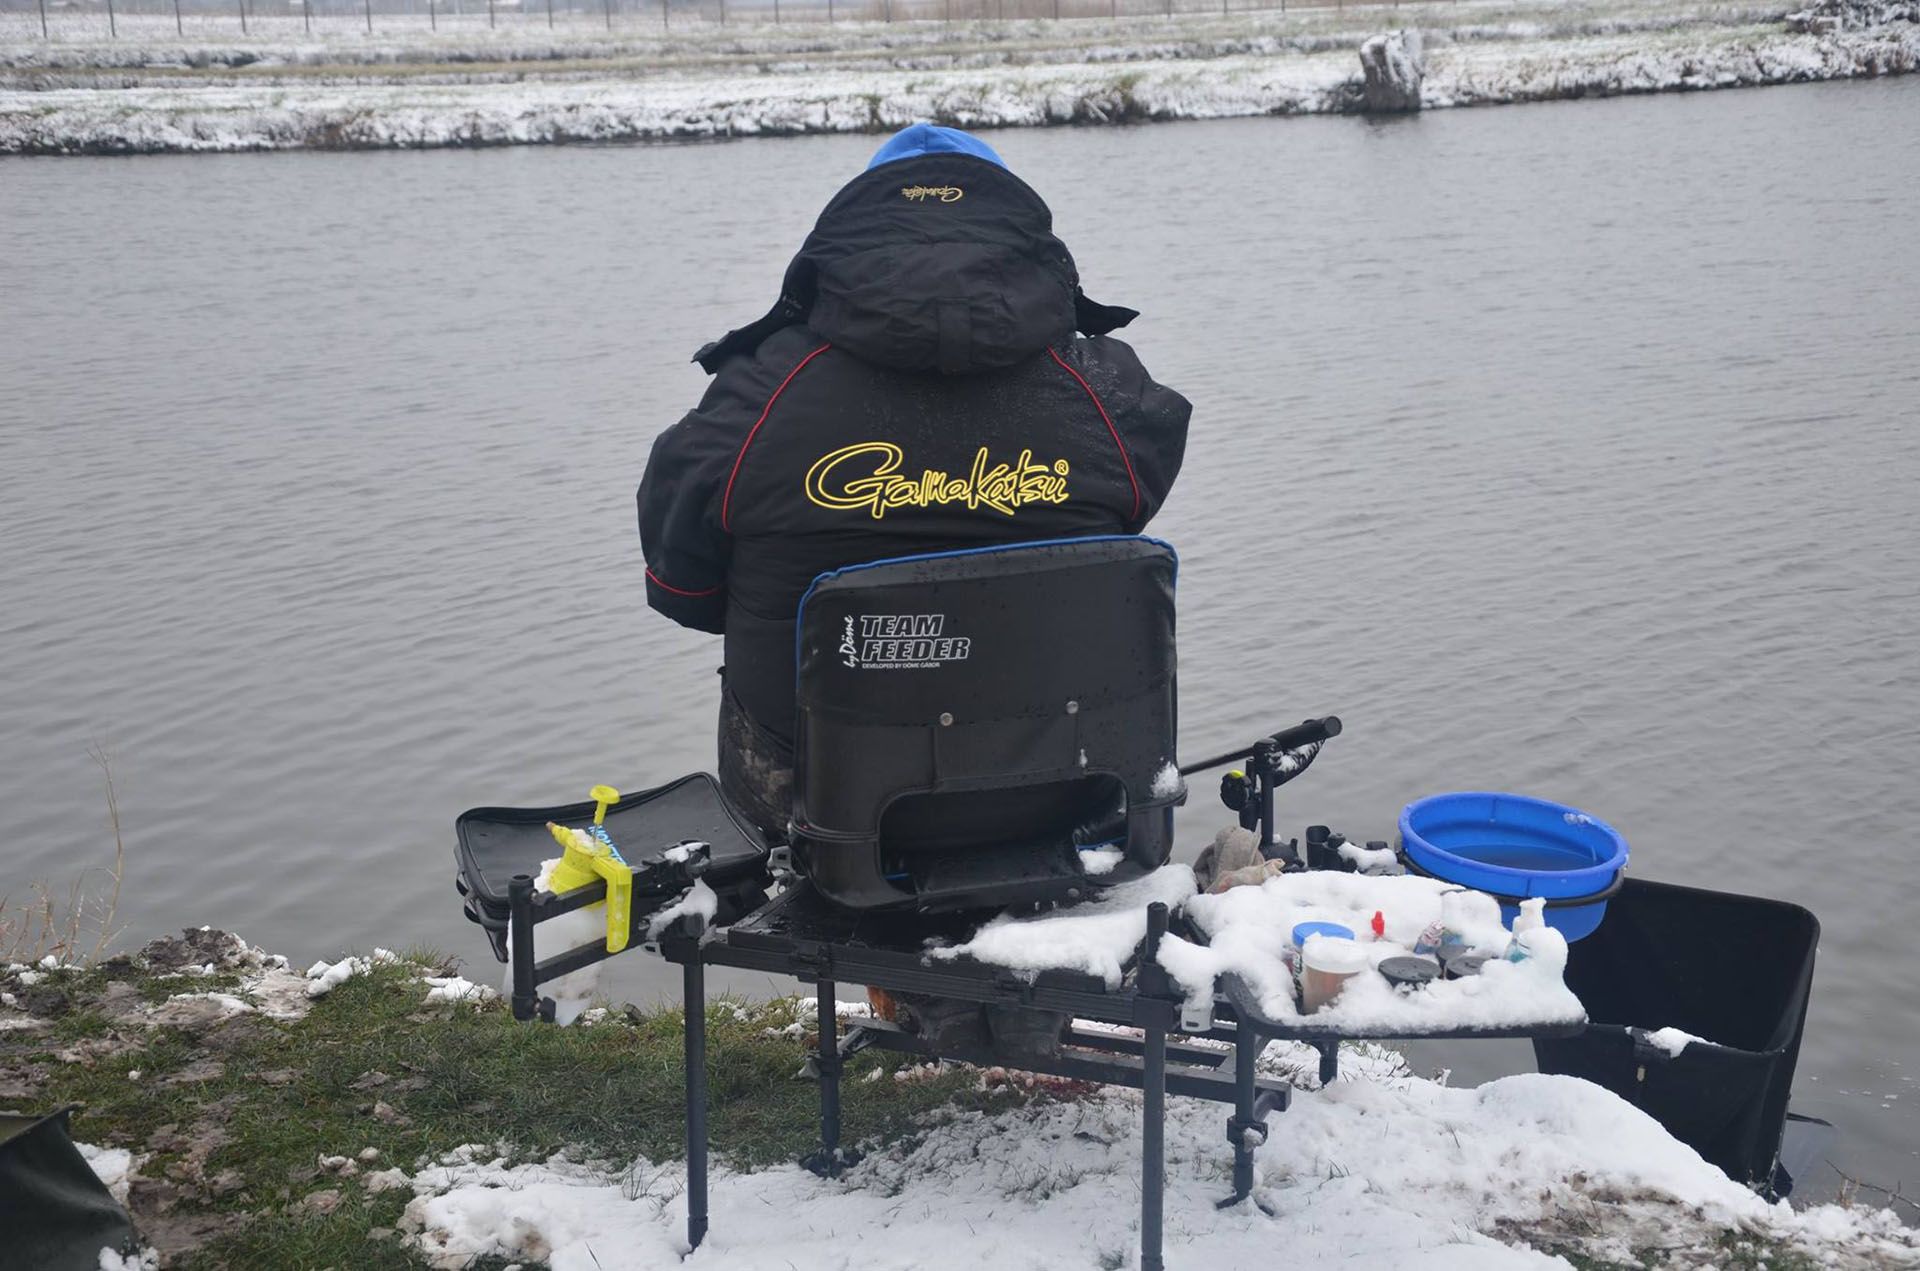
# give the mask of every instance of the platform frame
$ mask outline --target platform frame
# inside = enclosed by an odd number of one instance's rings
[[[658,942],[659,954],[682,968],[686,1097],[688,1245],[697,1248],[709,1231],[705,968],[713,965],[791,976],[815,987],[819,1036],[811,1066],[820,1088],[820,1141],[801,1163],[826,1177],[859,1160],[842,1142],[840,1083],[846,1059],[869,1047],[980,1066],[999,1065],[1072,1079],[1126,1086],[1142,1090],[1140,1251],[1142,1271],[1164,1271],[1165,1099],[1169,1093],[1232,1105],[1225,1132],[1233,1155],[1231,1193],[1217,1203],[1223,1208],[1245,1202],[1253,1193],[1254,1153],[1269,1137],[1268,1117],[1290,1106],[1291,1086],[1258,1075],[1256,1061],[1270,1040],[1303,1040],[1319,1051],[1318,1079],[1323,1086],[1338,1079],[1340,1041],[1565,1036],[1582,1031],[1584,1020],[1488,1030],[1360,1031],[1264,1017],[1249,987],[1228,975],[1213,1004],[1213,1019],[1205,1029],[1182,1028],[1182,998],[1156,957],[1171,922],[1165,904],[1149,906],[1145,934],[1123,985],[1111,990],[1096,976],[1052,970],[1029,979],[969,959],[930,960],[923,947],[769,934],[788,908],[818,902],[802,884],[730,929],[707,930],[698,919],[683,919]],[[835,1010],[837,985],[843,982],[893,991],[1062,1013],[1069,1017],[1060,1054],[1048,1055],[928,1041],[882,1021],[863,1021],[841,1033]],[[528,968],[537,983],[583,964],[564,954]],[[1084,1028],[1087,1021],[1138,1030],[1138,1035]]]

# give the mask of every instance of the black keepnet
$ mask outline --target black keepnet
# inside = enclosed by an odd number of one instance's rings
[[[1594,934],[1572,945],[1566,979],[1589,1013],[1590,1027],[1580,1036],[1534,1042],[1540,1071],[1583,1077],[1615,1091],[1660,1121],[1667,1130],[1736,1180],[1767,1190],[1785,1190],[1774,1172],[1812,984],[1820,924],[1809,910],[1789,903],[1629,878]],[[1670,1026],[1703,1039],[1671,1057],[1646,1039],[1648,1034]]]

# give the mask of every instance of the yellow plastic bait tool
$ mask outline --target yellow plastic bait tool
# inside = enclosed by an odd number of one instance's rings
[[[595,786],[590,793],[597,805],[594,821],[595,833],[549,822],[546,827],[563,852],[549,879],[549,887],[555,895],[567,893],[600,878],[606,881],[606,949],[610,954],[623,950],[629,942],[631,923],[632,872],[601,827],[607,807],[619,800],[619,792],[608,786]]]
[[[593,821],[594,826],[602,826],[608,806],[618,802],[621,796],[618,790],[608,785],[601,784],[591,788],[588,795],[597,803]]]

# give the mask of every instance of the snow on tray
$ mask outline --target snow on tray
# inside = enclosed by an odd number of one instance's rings
[[[656,939],[681,917],[697,916],[710,925],[718,911],[718,897],[703,880],[696,880],[685,894],[673,905],[654,915],[649,921],[646,938],[649,942]]]
[[[1573,1078],[1527,1074],[1464,1090],[1350,1063],[1347,1079],[1323,1091],[1300,1091],[1255,1156],[1255,1204],[1215,1209],[1226,1188],[1222,1106],[1188,1098],[1167,1101],[1166,1265],[1179,1268],[1339,1267],[1465,1271],[1567,1267],[1565,1260],[1499,1239],[1502,1232],[1545,1231],[1592,1254],[1658,1247],[1677,1266],[1727,1265],[1715,1237],[1735,1225],[1778,1238],[1834,1267],[1909,1265],[1920,1241],[1887,1210],[1830,1206],[1803,1213],[1762,1201],[1667,1135],[1651,1118],[1602,1088]],[[511,1165],[475,1154],[421,1170],[400,1228],[435,1267],[538,1260],[558,1271],[648,1271],[681,1265],[748,1271],[1015,1271],[1137,1266],[1140,1095],[1110,1089],[1083,1099],[1037,1104],[996,1115],[958,1115],[910,1140],[876,1149],[838,1180],[823,1180],[791,1164],[747,1174],[716,1167],[710,1180],[711,1231],[700,1251],[687,1258],[683,1167],[641,1159],[624,1168],[562,1162]],[[1307,1047],[1277,1042],[1267,1053],[1311,1072],[1316,1057]]]
[[[1687,1049],[1690,1044],[1697,1043],[1711,1046],[1716,1045],[1709,1040],[1673,1027],[1666,1027],[1644,1034],[1645,1040],[1662,1051],[1670,1058],[1676,1058]]]
[[[1510,941],[1493,898],[1474,892],[1464,933],[1470,948],[1496,955],[1477,976],[1435,982],[1417,991],[1401,992],[1372,972],[1356,975],[1332,1004],[1308,1017],[1302,1014],[1294,999],[1292,979],[1282,957],[1296,923],[1331,920],[1367,936],[1374,913],[1384,916],[1384,937],[1364,942],[1371,965],[1408,952],[1423,930],[1440,917],[1440,895],[1456,885],[1416,876],[1370,877],[1331,871],[1278,876],[1260,884],[1192,898],[1186,916],[1208,938],[1205,947],[1172,936],[1162,944],[1161,961],[1196,1005],[1212,995],[1218,975],[1237,972],[1254,992],[1264,1013],[1275,1020],[1333,1026],[1362,1034],[1509,1028],[1583,1020],[1582,1004],[1564,984],[1565,944],[1551,928],[1545,931],[1541,955],[1517,964],[1496,959]]]
[[[1398,858],[1391,848],[1374,848],[1366,847],[1345,839],[1337,849],[1341,859],[1353,865],[1362,872],[1382,870],[1395,866],[1398,862]]]
[[[1017,971],[1029,979],[1046,970],[1080,971],[1099,977],[1111,988],[1120,987],[1124,966],[1145,936],[1147,906],[1160,901],[1175,911],[1197,891],[1193,872],[1187,865],[1168,865],[1139,879],[1110,888],[1100,898],[1061,911],[1030,918],[999,917],[988,922],[964,943],[929,948],[930,956],[940,959],[968,958]]]

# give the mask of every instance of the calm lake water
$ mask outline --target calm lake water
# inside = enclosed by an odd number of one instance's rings
[[[1183,750],[1199,753],[1329,710],[1349,728],[1284,800],[1288,819],[1389,838],[1399,806],[1425,792],[1492,787],[1539,793],[1594,810],[1628,834],[1639,875],[1801,901],[1826,924],[1796,1107],[1842,1125],[1841,1165],[1888,1186],[1920,1176],[1920,899],[1912,838],[1920,817],[1920,232],[1920,79],[1432,114],[1412,121],[1268,120],[999,134],[992,140],[1050,200],[1094,297],[1145,311],[1128,336],[1197,406],[1186,470],[1156,528],[1181,548]],[[94,742],[110,748],[128,846],[124,944],[185,924],[221,924],[300,960],[374,944],[431,943],[496,972],[450,889],[451,819],[468,805],[568,801],[599,780],[635,788],[710,765],[717,645],[645,610],[631,498],[652,439],[703,391],[692,349],[763,309],[819,205],[866,160],[872,140],[818,138],[675,147],[0,162],[0,774],[0,890],[109,858]],[[650,1000],[674,981],[636,956],[615,987]],[[1225,819],[1206,796],[1183,819],[1189,854]],[[1492,1045],[1457,1061],[1471,1077],[1529,1054]]]

